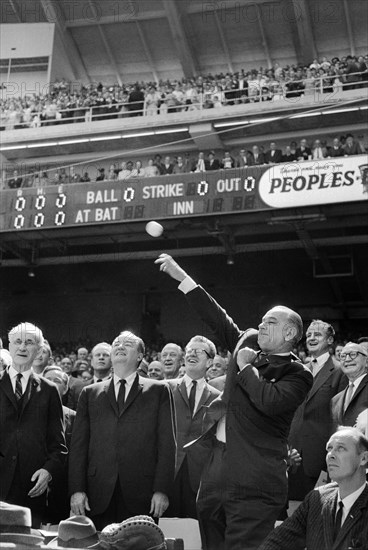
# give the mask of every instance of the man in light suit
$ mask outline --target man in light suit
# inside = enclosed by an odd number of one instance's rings
[[[312,376],[309,370],[290,352],[303,333],[302,320],[297,313],[285,306],[276,306],[265,314],[259,326],[259,332],[253,329],[241,331],[230,317],[204,289],[196,284],[178,264],[167,254],[161,254],[156,261],[160,268],[180,283],[179,287],[186,295],[188,302],[212,330],[222,346],[232,352],[223,394],[210,404],[205,421],[207,430],[193,447],[211,442],[212,447],[211,456],[204,469],[197,501],[198,516],[204,550],[256,550],[272,528],[287,500],[287,483],[286,462],[288,454],[287,441],[291,420],[296,409],[303,401],[312,384]],[[259,348],[265,353],[263,357],[253,349],[258,342]]]
[[[320,475],[321,471],[325,469],[325,449],[326,443],[333,430],[332,418],[330,404],[332,398],[346,387],[348,380],[340,368],[340,364],[328,351],[334,340],[334,329],[330,324],[321,320],[313,320],[306,332],[306,345],[312,359],[310,364],[313,376],[313,385],[305,400],[296,412],[291,426],[289,439],[290,445],[298,451],[302,458],[302,462],[296,473],[289,473],[289,498],[295,500],[302,500],[309,491],[313,489]]]
[[[45,516],[47,490],[51,480],[59,476],[67,453],[65,445],[62,407],[57,388],[51,383],[33,372],[31,366],[43,343],[42,331],[32,323],[24,322],[9,331],[9,351],[12,358],[12,365],[0,375],[0,500],[31,508],[33,527],[39,527]]]
[[[333,482],[318,488],[310,492],[296,511],[271,533],[259,548],[259,550],[317,550],[368,550],[368,486],[366,480],[366,469],[368,465],[368,439],[354,427],[341,427],[332,435],[327,444],[327,455],[326,459],[328,473]]]
[[[349,381],[347,388],[332,398],[331,402],[331,406],[333,422],[335,427],[339,425],[350,426],[354,426],[358,416],[364,409],[368,408],[368,365],[367,354],[364,348],[356,343],[350,342],[344,346],[340,354],[341,366],[341,370],[347,377]]]
[[[166,515],[170,517],[192,518],[197,520],[196,500],[203,464],[199,456],[193,456],[184,449],[184,445],[197,438],[202,434],[203,420],[206,408],[221,392],[209,386],[205,380],[206,371],[210,367],[216,352],[213,342],[202,336],[195,336],[188,343],[185,349],[185,374],[183,378],[167,381],[173,391],[177,428],[177,446],[175,479],[171,503]]]
[[[170,389],[161,382],[138,376],[137,370],[145,351],[143,340],[126,330],[116,337],[112,344],[111,359],[114,375],[110,380],[86,386],[80,396],[72,437],[69,464],[69,491],[71,495],[71,510],[74,515],[85,515],[88,510],[98,530],[105,526],[139,514],[148,514],[159,519],[169,505],[168,496],[173,484],[175,465],[175,448],[174,425],[172,418]]]

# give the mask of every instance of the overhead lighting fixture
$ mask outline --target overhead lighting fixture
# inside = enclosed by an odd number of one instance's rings
[[[322,114],[322,112],[318,111],[319,112],[303,113],[302,113],[294,115],[291,117],[289,117],[293,119],[296,118],[304,118],[314,116],[318,116]]]
[[[250,121],[251,125],[253,123],[260,123],[274,121],[279,119],[281,117],[268,117],[270,118],[265,118],[255,119]]]
[[[57,146],[58,144],[58,142],[47,142],[45,143],[40,143],[27,145],[27,148],[37,148],[42,147]]]
[[[241,120],[243,121],[230,122],[214,124],[215,129],[216,128],[219,128],[231,126],[239,126],[249,124],[252,122],[248,120]]]
[[[73,144],[84,143],[89,142],[89,139],[87,138],[85,139],[75,139],[60,141],[59,140],[58,145],[64,145]]]
[[[105,141],[110,140],[121,139],[122,137],[122,135],[114,135],[110,136],[104,136],[92,138],[89,139],[90,142]]]
[[[368,106],[363,106],[358,109],[360,110],[367,110],[368,108]]]
[[[124,139],[139,137],[152,136],[154,135],[154,131],[150,131],[148,132],[144,132],[127,134],[123,134],[121,137]]]
[[[165,134],[179,133],[188,131],[188,127],[183,127],[179,128],[175,128],[169,129],[158,130],[154,132],[156,135]]]
[[[2,146],[0,147],[0,151],[15,150],[26,149],[27,147],[27,145],[20,145],[16,146]]]
[[[334,109],[330,110],[322,111],[322,114],[336,114],[348,112],[357,111],[359,110],[359,107],[352,107],[350,108],[344,108]]]

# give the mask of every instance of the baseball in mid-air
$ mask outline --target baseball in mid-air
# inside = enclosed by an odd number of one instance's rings
[[[157,237],[161,236],[164,230],[163,226],[157,222],[155,221],[151,221],[147,223],[145,227],[146,231],[149,235],[153,237]]]

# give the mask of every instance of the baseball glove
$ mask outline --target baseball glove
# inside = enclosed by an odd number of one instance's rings
[[[149,516],[135,516],[117,524],[111,524],[103,529],[99,536],[99,543],[101,548],[108,550],[166,550],[166,545],[163,533],[160,529]]]

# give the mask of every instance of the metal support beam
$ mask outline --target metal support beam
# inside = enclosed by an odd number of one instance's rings
[[[197,61],[193,56],[190,44],[186,34],[178,4],[172,0],[162,0],[173,38],[174,43],[176,44],[179,58],[185,78],[189,78],[198,73],[199,69]]]
[[[158,74],[155,68],[154,62],[146,41],[142,27],[139,21],[137,19],[135,22],[138,33],[145,53],[146,57],[151,69],[152,73],[157,84],[158,84],[159,80]]]
[[[299,0],[296,3],[292,0],[285,5],[284,12],[290,22],[290,26],[292,29],[296,27],[297,31],[297,36],[294,36],[297,55],[298,63],[310,63],[310,59],[314,59],[318,56],[314,38],[313,29],[311,21],[311,17],[307,0]]]
[[[64,50],[64,52],[68,60],[75,79],[76,80],[84,80],[91,81],[81,56],[72,36],[70,30],[66,27],[65,18],[62,14],[61,7],[59,11],[55,9],[55,3],[48,0],[40,0],[40,5],[42,6],[46,19],[51,23],[55,23],[55,29],[58,34],[59,40]],[[62,6],[61,2],[58,6]]]
[[[231,74],[235,72],[233,67],[229,50],[227,41],[224,32],[220,19],[216,10],[214,13],[215,20],[221,43],[225,56],[227,62],[228,70]]]
[[[22,18],[21,13],[18,6],[15,1],[16,0],[8,0],[11,7],[19,23],[21,23],[23,22]]]
[[[269,45],[266,34],[262,18],[262,12],[259,8],[259,12],[257,20],[258,20],[259,27],[262,40],[262,44],[264,49],[268,67],[270,70],[272,67],[272,58],[271,58]]]
[[[119,86],[122,86],[122,81],[115,59],[109,44],[104,30],[102,26],[98,23],[97,25],[99,33],[105,49],[105,51],[108,57],[110,65],[111,65],[115,74]],[[95,19],[98,21],[98,13],[95,4],[90,0],[89,0],[89,4],[91,11],[93,14]]]
[[[350,48],[350,54],[355,57],[356,53],[353,34],[350,13],[348,5],[348,0],[343,0],[343,5],[347,30],[348,37]]]

